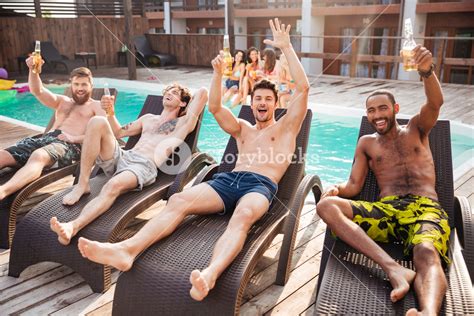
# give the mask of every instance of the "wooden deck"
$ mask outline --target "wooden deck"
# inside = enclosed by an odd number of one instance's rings
[[[308,202],[303,209],[292,264],[292,272],[288,283],[283,287],[273,284],[276,275],[277,261],[281,245],[282,236],[278,235],[259,262],[245,293],[241,311],[241,315],[313,315],[321,253],[326,225],[317,217],[314,203]],[[24,271],[19,279],[6,276],[8,272],[9,250],[0,251],[0,315],[12,314],[39,315],[43,314],[62,315],[111,315],[114,286],[104,294],[95,294],[77,273],[73,272],[70,268],[55,263],[45,262],[31,267]],[[363,108],[364,94],[376,87],[395,85],[395,96],[400,95],[400,103],[410,104],[403,113],[410,114],[417,111],[422,101],[420,95],[422,87],[411,88],[403,83],[393,83],[389,81],[344,79],[326,76],[317,80],[317,86],[311,90],[311,101],[317,103],[335,103],[330,97],[336,95],[337,105]],[[450,85],[444,88],[446,111],[442,112],[442,118],[458,120],[473,125],[474,121],[473,113],[465,108],[472,108],[474,97],[472,87]],[[0,122],[0,147],[8,146],[18,139],[38,132],[4,122]],[[455,193],[469,197],[471,208],[474,204],[474,171],[472,167],[455,182]],[[34,195],[28,202],[25,210],[38,202],[72,183],[72,179],[68,178],[49,186]],[[188,78],[191,87],[207,86],[210,71],[206,69],[198,69],[196,75],[193,71]],[[149,219],[162,209],[163,203],[158,202],[139,217]],[[186,70],[175,70],[172,75],[165,75],[171,82],[185,74]],[[116,270],[113,274],[114,283],[119,274]],[[172,70],[160,69],[161,75]],[[445,94],[448,89],[449,99]]]

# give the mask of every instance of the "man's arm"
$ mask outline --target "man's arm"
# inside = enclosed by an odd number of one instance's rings
[[[433,72],[426,78],[422,77],[425,93],[427,99],[425,104],[421,108],[419,115],[415,116],[410,123],[414,123],[423,134],[427,135],[434,126],[435,125],[439,115],[440,109],[443,103],[443,96],[440,84],[436,75],[432,69],[432,55],[430,51],[420,45],[419,45],[414,49],[415,55],[415,60],[418,65],[418,72],[425,73]]]
[[[214,70],[209,93],[209,110],[214,116],[220,127],[226,132],[235,138],[239,134],[241,130],[241,126],[238,118],[227,108],[222,106],[221,98],[222,92],[222,83],[223,69],[225,65],[223,60],[219,54],[217,57],[212,60],[212,65]]]
[[[291,26],[289,25],[285,28],[285,24],[280,24],[278,17],[273,20],[270,20],[270,25],[273,35],[273,41],[268,39],[264,40],[264,43],[281,49],[288,62],[290,73],[295,82],[295,93],[289,103],[290,105],[285,116],[281,119],[284,119],[283,125],[287,126],[295,132],[298,132],[306,114],[309,89],[309,82],[302,65],[297,56],[291,44],[289,34]]]
[[[186,135],[194,130],[198,121],[200,115],[203,110],[208,99],[208,93],[206,88],[202,87],[195,93],[192,99],[188,105],[188,109],[187,110],[184,119],[184,126],[183,126],[186,131]]]
[[[115,104],[115,96],[107,96],[103,95],[101,99],[101,107],[103,111],[112,114],[107,116],[108,121],[116,138],[120,138],[137,135],[141,133],[142,129],[142,119],[147,116],[145,115],[141,117],[135,121],[127,124],[123,126],[121,126],[118,120],[115,115],[114,102]]]
[[[351,198],[358,194],[362,189],[366,177],[369,169],[368,161],[365,148],[366,148],[368,139],[366,137],[362,137],[357,145],[356,150],[354,157],[354,161],[349,179],[348,181],[340,184],[335,185],[330,187],[323,193],[322,198],[329,196],[337,196],[345,198]]]
[[[56,110],[60,103],[65,97],[57,94],[53,93],[44,87],[42,83],[38,73],[33,73],[32,70],[34,65],[34,61],[32,55],[26,59],[26,63],[29,69],[28,85],[31,93],[44,105],[48,107]],[[44,64],[44,60],[41,60],[41,63]]]

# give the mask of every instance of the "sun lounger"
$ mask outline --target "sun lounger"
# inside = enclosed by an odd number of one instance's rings
[[[57,49],[52,42],[41,42],[41,56],[45,61],[46,65],[50,67],[54,72],[57,70],[58,65],[65,68],[66,73],[70,73],[74,69],[80,67],[87,67],[83,60],[70,60],[65,56],[61,55]]]
[[[315,314],[339,314],[372,315],[391,314],[404,315],[409,308],[418,307],[413,287],[403,300],[395,303],[390,302],[390,293],[392,289],[386,275],[381,268],[370,259],[359,253],[340,240],[335,241],[328,230],[326,236],[321,263]],[[450,133],[449,121],[440,120],[430,133],[430,145],[435,165],[436,175],[436,189],[440,202],[450,218],[451,234],[450,256],[452,263],[445,270],[448,281],[448,288],[440,315],[474,315],[474,299],[472,289],[474,262],[474,225],[467,198],[454,196]],[[360,200],[375,201],[378,197],[379,191],[374,174],[369,172],[362,192],[353,199]],[[380,244],[387,252],[405,267],[414,268],[412,258],[403,257],[402,245],[394,243],[392,244]],[[360,136],[375,132],[364,116],[361,125]],[[399,120],[399,124],[406,124],[408,120]]]
[[[135,36],[134,39],[134,44],[136,49],[137,55],[142,62],[143,62],[145,66],[149,66],[153,62],[154,65],[163,66],[173,65],[176,64],[176,58],[174,55],[158,53],[158,52],[152,50],[145,36]]]
[[[42,176],[23,188],[0,202],[0,248],[10,248],[18,219],[17,217],[18,211],[26,200],[34,193],[43,187],[70,175],[77,173],[78,169],[78,163],[71,164],[73,165],[60,168],[51,168],[43,171]],[[8,168],[0,172],[0,185],[11,179],[17,169],[12,168]],[[93,90],[91,98],[99,101],[103,94],[103,88],[97,88]],[[54,123],[54,114],[45,130],[45,133],[50,130]],[[117,95],[117,89],[110,89],[110,93],[115,96]],[[70,96],[70,88],[66,88],[64,94]],[[44,134],[39,134],[34,137],[41,137]]]
[[[73,206],[62,206],[62,197],[73,189],[67,189],[49,198],[37,206],[27,215],[19,226],[13,240],[10,258],[9,275],[17,277],[27,267],[40,261],[51,261],[65,264],[81,275],[90,286],[94,292],[103,292],[111,286],[111,267],[91,262],[81,256],[77,247],[78,238],[82,236],[93,240],[115,242],[120,240],[126,226],[138,214],[142,212],[157,201],[166,198],[171,191],[179,191],[188,182],[205,166],[213,162],[212,158],[202,153],[194,153],[193,158],[185,171],[175,176],[159,172],[156,182],[139,192],[133,191],[124,194],[119,197],[110,209],[82,230],[73,238],[68,246],[63,246],[58,242],[56,234],[49,229],[49,222],[51,217],[55,216],[62,222],[71,220],[77,217],[84,206],[98,194],[108,179],[103,174],[91,179],[91,193],[83,197]],[[162,96],[148,96],[140,115],[147,113],[159,114],[162,110]],[[200,127],[200,122],[194,131],[188,135],[185,141],[192,150],[196,149],[197,138]],[[134,146],[139,137],[135,136],[129,138],[125,149],[129,149]]]
[[[136,260],[131,270],[120,275],[117,284],[113,304],[113,315],[148,314],[173,315],[227,315],[238,314],[243,294],[257,262],[277,234],[284,232],[284,238],[279,261],[276,283],[282,286],[287,281],[301,210],[306,196],[312,190],[317,203],[322,189],[318,176],[305,175],[305,163],[301,156],[306,153],[312,114],[309,110],[297,139],[295,154],[298,156],[289,167],[279,184],[278,193],[269,210],[252,228],[248,235],[243,250],[217,281],[216,286],[202,302],[193,301],[189,294],[190,287],[189,278],[192,269],[203,269],[209,262],[215,244],[226,228],[231,215],[192,216],[188,218],[168,237],[150,247]],[[231,163],[230,155],[238,155],[235,139],[230,138],[221,164],[210,166],[201,173],[195,183],[207,180],[215,173],[230,171],[234,168],[235,162]],[[255,123],[250,107],[243,106],[239,117]],[[283,110],[277,109],[276,118],[281,117]]]

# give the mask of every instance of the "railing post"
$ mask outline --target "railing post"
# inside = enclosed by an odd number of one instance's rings
[[[353,38],[352,42],[351,43],[351,52],[350,71],[350,77],[356,77],[357,65],[358,44],[358,40]]]
[[[40,0],[34,0],[35,13],[35,17],[38,18],[42,18],[42,13],[41,9]]]
[[[440,44],[439,49],[438,49],[436,58],[437,62],[437,66],[435,70],[436,75],[439,79],[440,82],[443,82],[442,78],[440,78],[441,70],[443,66],[443,61],[444,51],[446,47],[446,41],[447,40],[443,39]]]

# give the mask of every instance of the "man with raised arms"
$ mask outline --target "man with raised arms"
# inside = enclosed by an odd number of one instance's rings
[[[436,123],[443,100],[440,84],[433,70],[432,55],[425,47],[417,46],[414,51],[419,73],[423,79],[426,101],[419,113],[412,117],[406,126],[399,126],[395,118],[400,109],[392,93],[385,90],[374,91],[366,100],[367,118],[377,133],[361,137],[357,145],[350,178],[347,182],[330,187],[325,193],[317,206],[318,214],[338,237],[379,264],[387,274],[393,287],[390,299],[395,302],[403,298],[408,291],[413,280],[422,315],[434,315],[438,313],[448,284],[441,263],[441,259],[450,262],[446,255],[448,249],[450,230],[447,213],[440,206],[435,188],[435,175],[434,164],[429,144],[429,133]],[[412,251],[416,272],[403,268],[373,241],[388,242],[394,240],[403,240],[406,255]],[[369,168],[374,172],[380,189],[380,200],[376,202],[356,201],[347,199],[357,195],[361,190]],[[411,308],[406,315],[416,315],[418,311]]]
[[[29,57],[26,61],[29,71],[28,83],[31,93],[44,105],[55,111],[55,120],[51,130],[40,137],[29,137],[21,140],[14,145],[5,149],[0,150],[0,169],[7,167],[21,167],[10,180],[0,186],[0,201],[39,178],[43,170],[57,165],[61,167],[70,165],[79,159],[81,154],[81,146],[88,121],[96,115],[105,116],[105,112],[101,107],[99,101],[91,99],[92,89],[92,73],[88,68],[82,67],[74,69],[70,74],[71,86],[71,97],[55,94],[43,86],[38,72],[33,72],[34,64],[34,57]],[[41,65],[45,62],[41,59]]]
[[[287,58],[291,74],[296,84],[296,90],[287,112],[279,121],[275,120],[274,113],[277,103],[277,90],[275,84],[265,80],[256,84],[252,92],[251,107],[257,123],[252,125],[235,117],[232,112],[221,104],[221,91],[223,72],[225,65],[220,55],[211,62],[214,70],[210,91],[209,109],[223,130],[236,139],[239,152],[235,168],[232,172],[216,174],[212,180],[187,189],[170,197],[166,207],[130,239],[114,244],[91,241],[83,238],[79,238],[79,248],[83,256],[99,263],[111,265],[122,271],[129,270],[135,258],[152,244],[172,233],[186,216],[194,214],[212,214],[222,212],[233,212],[227,228],[216,244],[209,266],[202,271],[194,270],[190,276],[191,287],[190,294],[194,300],[203,300],[214,286],[217,279],[230,264],[242,249],[248,232],[253,224],[266,213],[277,190],[277,185],[291,162],[296,144],[296,138],[306,114],[309,85],[308,80],[294,50],[291,45],[289,36],[290,26],[286,27],[277,20],[269,22],[273,33],[273,40],[265,40],[265,43],[281,49]],[[265,159],[253,160],[256,155],[266,155]],[[276,155],[287,157],[287,159],[274,159]]]
[[[180,145],[189,133],[193,131],[207,100],[207,91],[204,87],[197,91],[192,100],[189,90],[177,84],[173,84],[165,88],[163,92],[163,110],[160,115],[146,114],[135,121],[121,127],[114,114],[107,118],[98,117],[91,120],[87,126],[81,159],[81,171],[78,183],[71,192],[64,196],[63,201],[64,205],[71,205],[77,202],[83,194],[87,194],[90,190],[89,183],[90,172],[95,163],[100,166],[106,175],[110,177],[98,196],[86,204],[77,218],[69,222],[60,223],[56,217],[51,218],[51,229],[58,234],[58,241],[65,245],[69,244],[72,237],[76,235],[79,231],[110,208],[116,199],[122,194],[134,189],[140,189],[155,182],[158,172],[157,168],[161,166],[176,147]],[[116,138],[127,137],[142,134],[139,140],[132,150],[125,151],[121,149]],[[101,105],[113,113],[114,97],[103,96]]]

